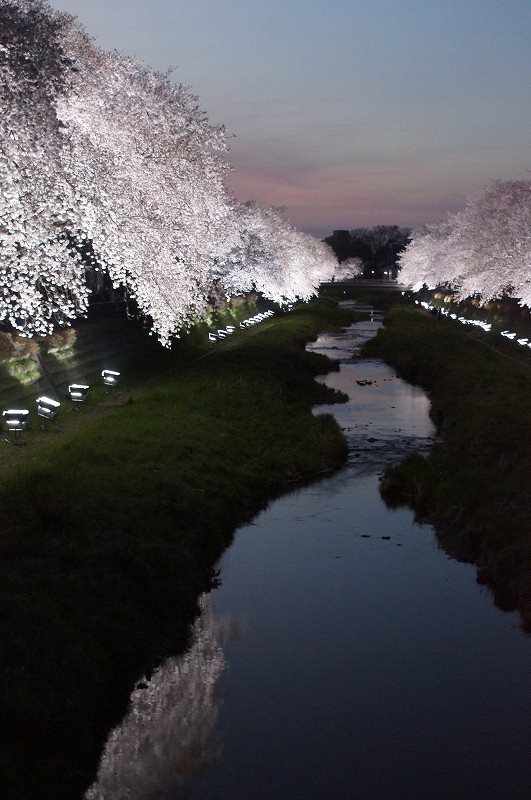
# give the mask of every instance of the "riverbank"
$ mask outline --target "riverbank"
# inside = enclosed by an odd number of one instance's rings
[[[197,597],[217,580],[212,569],[236,526],[256,513],[269,499],[344,462],[348,450],[336,422],[329,416],[312,416],[311,405],[342,399],[313,378],[335,368],[328,359],[305,351],[303,346],[323,329],[344,326],[353,317],[321,299],[210,347],[193,336],[168,352],[147,337],[139,337],[129,374],[112,402],[104,395],[76,413],[66,410],[58,428],[26,434],[27,447],[4,446],[9,457],[1,472],[0,513],[2,524],[0,580],[2,690],[0,696],[2,719],[0,770],[3,798],[78,798],[93,777],[105,733],[122,715],[132,684],[159,659],[183,646],[197,609]]]
[[[380,357],[395,367],[400,376],[421,386],[429,392],[432,405],[431,414],[441,438],[427,457],[411,456],[398,466],[387,470],[381,482],[382,495],[392,504],[409,503],[420,517],[434,523],[442,546],[458,558],[475,562],[478,567],[478,581],[489,584],[500,607],[520,609],[525,630],[531,630],[531,506],[529,502],[529,476],[531,472],[531,373],[527,356],[509,343],[500,343],[500,338],[483,333],[473,333],[452,320],[440,319],[406,306],[391,309],[378,336],[366,344],[365,354]]]

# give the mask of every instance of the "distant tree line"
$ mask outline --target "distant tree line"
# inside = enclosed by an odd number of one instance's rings
[[[394,225],[379,225],[372,228],[361,227],[350,230],[334,230],[333,234],[323,240],[334,250],[339,263],[352,259],[359,259],[363,266],[362,276],[379,278],[390,277],[396,277],[398,269],[397,262],[399,255],[408,244],[411,233],[411,229]]]

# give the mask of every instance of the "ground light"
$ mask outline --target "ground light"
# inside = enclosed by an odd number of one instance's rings
[[[77,403],[84,403],[88,397],[89,385],[77,384],[70,384],[68,388],[69,395],[72,402]]]
[[[46,396],[42,396],[36,399],[37,407],[37,415],[43,419],[49,421],[54,420],[59,412],[60,402]],[[41,427],[45,427],[42,424]]]
[[[260,313],[252,317],[240,321],[239,328],[244,329],[252,326],[275,314],[272,310],[268,310],[268,311]],[[220,339],[224,339],[227,335],[231,335],[235,332],[236,327],[232,325],[226,325],[225,329],[218,329],[216,333],[210,332],[209,331],[208,338],[210,342],[214,342]]]
[[[36,399],[37,407],[37,414],[46,419],[53,420],[57,415],[61,403],[45,396],[42,396]]]
[[[113,387],[117,385],[119,381],[120,375],[122,373],[108,369],[104,369],[101,374],[102,376],[104,385],[109,387]]]
[[[6,438],[5,441],[11,444],[25,444],[25,442],[16,441],[21,432],[25,430],[29,427],[29,410],[25,409],[9,409],[2,412],[8,432],[12,432],[16,435],[14,442]]]

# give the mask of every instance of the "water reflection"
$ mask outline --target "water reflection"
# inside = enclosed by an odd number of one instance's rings
[[[237,633],[237,626],[227,617],[221,618],[214,615],[207,599],[203,597],[201,601],[202,612],[194,624],[191,647],[183,656],[168,659],[151,677],[140,682],[131,696],[128,714],[108,738],[95,782],[86,793],[85,800],[152,800],[163,797],[187,775],[198,773],[212,763],[221,754],[221,741],[214,731],[220,704],[219,682],[226,666],[222,648],[224,643]]]

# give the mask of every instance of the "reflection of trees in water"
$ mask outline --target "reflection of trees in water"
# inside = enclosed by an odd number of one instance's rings
[[[129,711],[119,726],[112,731],[105,746],[96,781],[86,793],[85,800],[153,800],[161,797],[175,784],[190,774],[199,772],[213,762],[221,754],[221,743],[213,731],[219,708],[219,694],[215,690],[226,664],[221,646],[236,631],[230,620],[216,618],[204,596],[201,602],[202,613],[194,625],[191,647],[184,655],[167,659],[154,673],[150,679],[142,681],[131,696]]]

